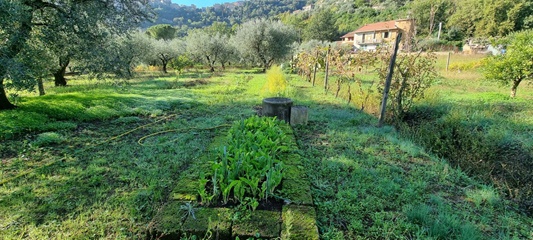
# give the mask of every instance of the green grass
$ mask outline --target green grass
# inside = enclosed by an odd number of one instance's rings
[[[533,205],[530,200],[533,196],[533,181],[530,177],[530,173],[533,168],[533,101],[533,84],[525,82],[519,86],[517,97],[513,99],[509,97],[510,87],[499,85],[493,82],[483,80],[479,70],[470,70],[459,73],[447,73],[443,70],[444,78],[429,90],[428,98],[418,103],[409,115],[406,123],[400,126],[402,134],[437,155],[445,158],[455,166],[460,167],[471,175],[483,180],[488,184],[494,184],[504,196],[520,203],[521,209],[529,214],[533,214]],[[462,62],[479,61],[479,57],[475,56],[472,61],[466,54]]]
[[[190,166],[204,154],[211,141],[222,133],[218,130],[204,131],[192,128],[207,128],[247,118],[255,113],[254,106],[260,105],[265,76],[251,71],[234,70],[214,76],[204,73],[182,74],[177,81],[175,75],[137,78],[129,82],[70,80],[71,87],[57,88],[47,85],[48,96],[40,97],[21,92],[17,110],[1,112],[0,179],[0,239],[74,239],[97,238],[122,239],[145,238],[155,215],[167,202],[172,189]],[[293,76],[289,81],[295,90],[290,93],[296,104],[309,106],[309,125],[294,128],[312,187],[322,239],[370,238],[377,239],[446,238],[480,239],[532,238],[533,220],[518,212],[516,205],[505,198],[498,189],[479,181],[404,138],[393,127],[375,128],[376,119],[355,109],[344,101],[324,94],[320,87],[315,88]],[[137,141],[146,135],[163,131],[169,132],[146,138],[140,146]],[[170,132],[186,128],[190,131]]]

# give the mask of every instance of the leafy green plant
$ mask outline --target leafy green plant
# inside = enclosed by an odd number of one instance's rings
[[[262,118],[255,116],[242,121],[235,122],[230,129],[227,136],[227,145],[220,149],[215,161],[211,163],[211,172],[201,177],[199,193],[202,201],[209,202],[220,197],[225,205],[231,200],[242,203],[249,206],[253,211],[258,205],[258,200],[266,199],[274,194],[276,187],[281,183],[283,167],[282,163],[280,159],[280,154],[290,149],[286,144],[286,136],[279,125],[279,121],[274,118]],[[206,190],[207,186],[211,186],[210,191]]]

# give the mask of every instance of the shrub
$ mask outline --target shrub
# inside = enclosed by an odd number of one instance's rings
[[[279,96],[286,95],[287,93],[288,86],[288,82],[285,75],[282,70],[279,66],[272,66],[266,73],[266,77],[267,79],[264,88],[265,91],[272,96]]]
[[[156,71],[160,71],[163,69],[159,66],[153,66],[151,65],[150,67],[149,65],[147,70],[152,72]]]
[[[135,72],[143,72],[147,70],[147,67],[144,65],[140,65],[136,66],[133,70]]]

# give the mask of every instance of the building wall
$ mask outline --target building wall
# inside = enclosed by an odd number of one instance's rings
[[[402,31],[406,33],[410,33],[414,31],[414,20],[412,19],[402,19],[396,21],[396,26],[402,30]]]
[[[393,41],[397,37],[398,33],[398,30],[389,30],[389,31],[379,31],[373,32],[359,33],[355,34],[355,38],[354,45],[358,49],[373,50],[375,49],[377,45]],[[387,32],[388,32],[388,35],[385,39],[385,36]],[[363,40],[363,34],[364,36],[364,43]],[[362,46],[366,45],[366,47]]]

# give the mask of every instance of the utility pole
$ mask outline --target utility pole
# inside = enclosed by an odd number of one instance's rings
[[[439,23],[439,28],[438,35],[437,39],[440,40],[441,33],[442,27],[442,22]]]

